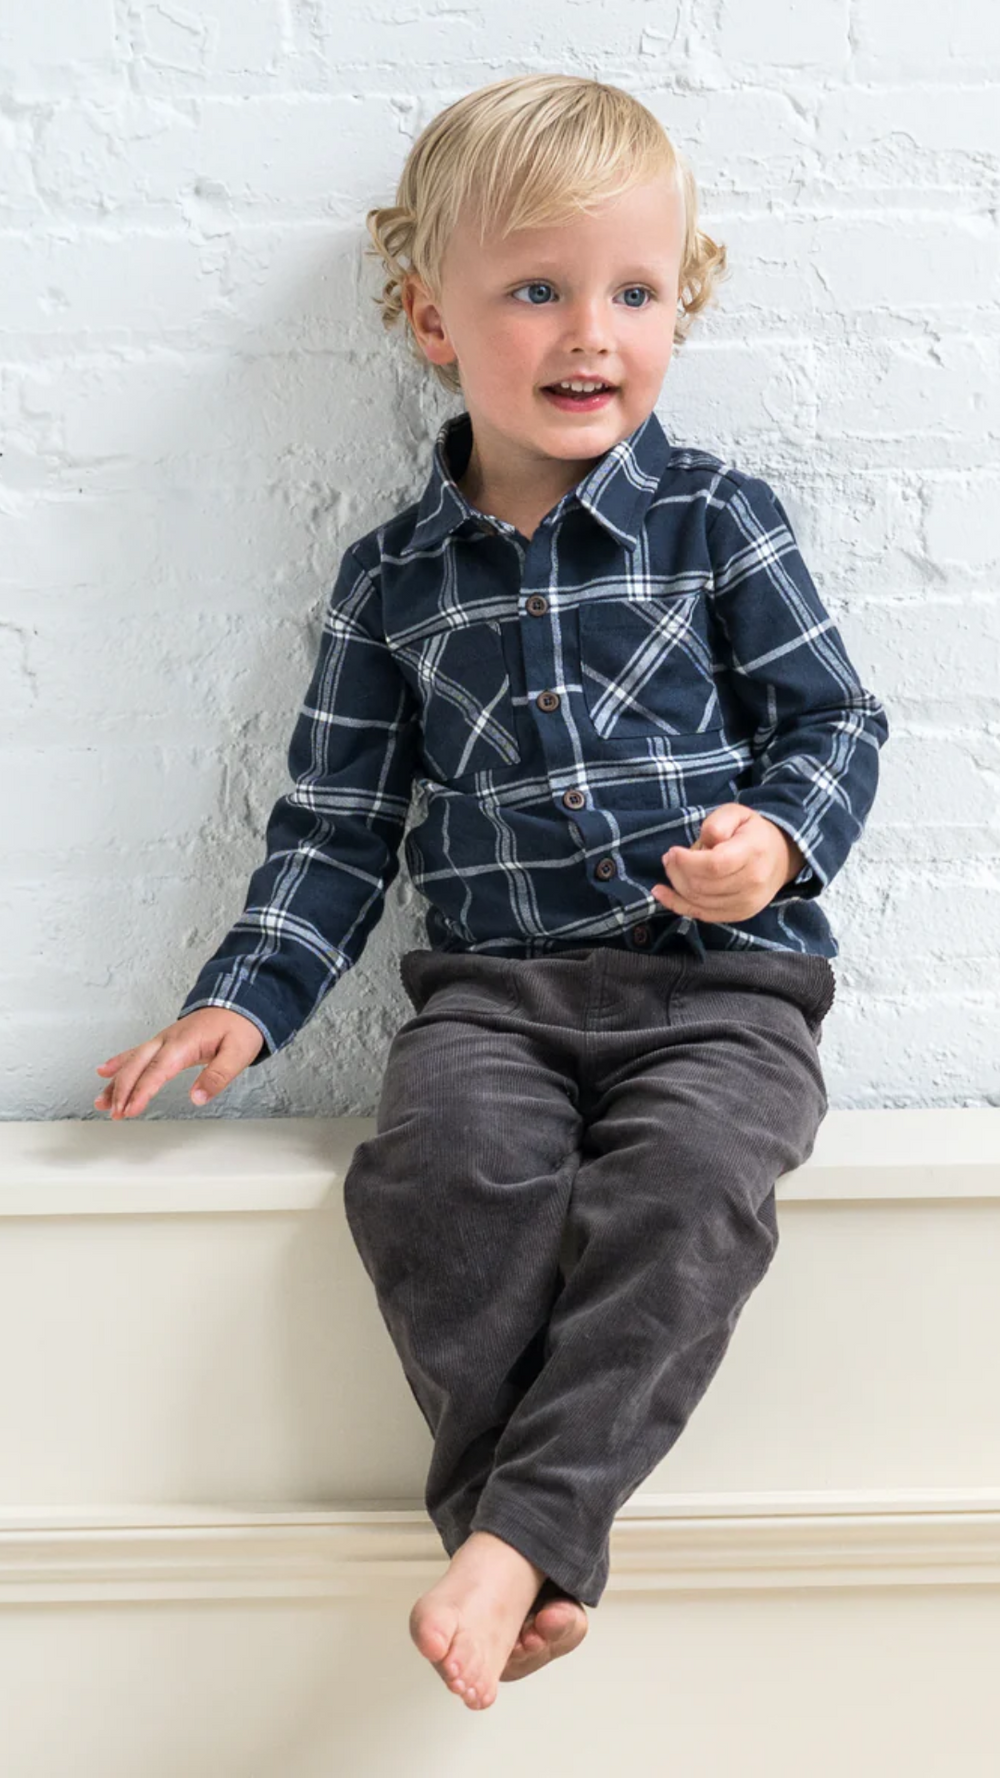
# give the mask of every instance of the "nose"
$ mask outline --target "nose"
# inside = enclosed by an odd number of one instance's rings
[[[590,299],[579,298],[568,311],[568,330],[570,342],[590,353],[611,349],[613,342],[613,318],[603,297],[594,296]]]

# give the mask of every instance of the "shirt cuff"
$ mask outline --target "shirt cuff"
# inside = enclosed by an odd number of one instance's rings
[[[805,861],[796,876],[782,885],[772,898],[772,902],[815,898],[825,886],[825,880],[818,867],[815,854],[790,822],[769,811],[758,808],[757,812],[777,826],[793,840],[803,855]]]

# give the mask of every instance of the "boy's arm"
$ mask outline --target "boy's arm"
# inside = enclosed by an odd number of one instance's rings
[[[718,632],[716,643],[734,695],[754,720],[752,781],[736,798],[780,826],[799,847],[805,861],[799,874],[777,891],[772,901],[815,897],[837,873],[863,829],[877,789],[880,750],[889,733],[883,704],[861,685],[838,630],[821,599],[801,555],[782,504],[765,480],[728,468],[715,493],[725,504],[709,512],[706,537],[714,575],[710,601]]]
[[[313,1015],[329,989],[359,959],[384,907],[385,893],[399,870],[398,850],[409,807],[416,757],[418,722],[416,702],[384,639],[379,587],[349,547],[324,610],[323,629],[311,679],[294,726],[286,761],[295,785],[276,800],[266,826],[266,857],[250,878],[243,913],[202,968],[178,1015],[211,1005],[235,1009],[256,1024],[266,1040],[251,1067],[283,1048]]]

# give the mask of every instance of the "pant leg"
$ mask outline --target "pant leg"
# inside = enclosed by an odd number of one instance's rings
[[[604,983],[592,1011],[584,1110],[587,1125],[567,1216],[577,1256],[551,1314],[546,1364],[507,1422],[471,1525],[509,1540],[584,1604],[597,1605],[608,1578],[610,1532],[615,1512],[674,1444],[722,1360],[745,1302],[766,1273],[779,1241],[773,1190],[778,1177],[807,1160],[828,1104],[817,1049],[825,980],[815,971],[797,972],[798,956],[755,972],[752,957],[718,953],[703,962],[609,952],[594,961]],[[524,977],[525,1011],[531,1012],[532,976]]]
[[[344,1181],[345,1214],[411,1390],[435,1439],[425,1494],[427,1509],[450,1555],[464,1542],[503,1426],[541,1367],[549,1314],[562,1283],[560,1260],[567,1207],[579,1156],[578,1092],[555,1033],[519,1018],[509,965],[501,959],[417,951],[405,955],[401,970],[416,1013],[395,1035],[387,1059],[375,1135],[357,1146]]]

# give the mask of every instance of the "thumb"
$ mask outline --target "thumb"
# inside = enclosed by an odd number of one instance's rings
[[[753,815],[754,811],[747,806],[737,803],[727,803],[714,808],[702,823],[695,846],[702,848],[710,848],[730,839],[747,820]]]
[[[200,1104],[206,1103],[227,1087],[243,1067],[243,1062],[237,1060],[231,1047],[223,1043],[213,1061],[205,1067],[192,1086],[191,1097],[194,1102]]]

